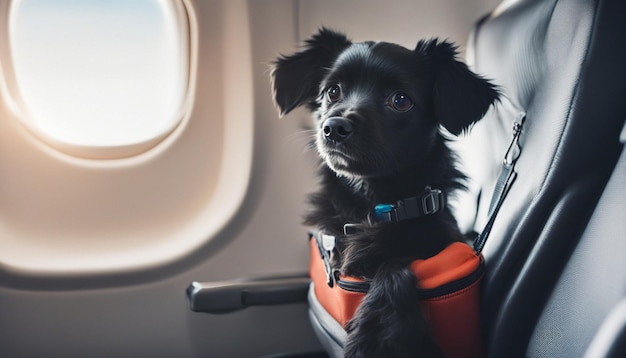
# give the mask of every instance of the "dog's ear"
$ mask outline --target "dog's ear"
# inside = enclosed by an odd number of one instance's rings
[[[330,67],[341,52],[351,44],[350,40],[344,35],[326,28],[321,28],[318,33],[306,40],[304,50],[289,56],[281,56],[274,64],[271,73],[274,101],[278,108],[281,116],[285,115],[295,108],[306,103],[313,108],[315,100],[319,93],[319,87],[326,70]]]
[[[482,118],[492,104],[499,100],[499,93],[496,87],[488,81],[473,72],[463,63],[457,60],[457,47],[450,42],[433,39],[419,42],[415,51],[425,59],[434,70],[433,89],[432,93],[434,114],[441,125],[454,135],[458,135]]]

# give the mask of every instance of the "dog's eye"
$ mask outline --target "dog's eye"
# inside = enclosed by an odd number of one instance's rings
[[[333,85],[326,90],[326,95],[329,101],[329,102],[334,103],[340,100],[342,95],[341,91],[341,87],[338,85]]]
[[[413,102],[406,93],[402,92],[395,92],[389,99],[388,105],[394,110],[400,112],[406,112],[413,108]]]

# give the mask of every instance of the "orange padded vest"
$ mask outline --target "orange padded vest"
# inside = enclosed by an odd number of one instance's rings
[[[483,356],[483,352],[479,310],[480,304],[480,285],[484,266],[482,256],[478,256],[467,244],[457,242],[450,245],[437,255],[425,260],[415,260],[410,267],[418,279],[420,300],[426,316],[431,322],[434,336],[442,351],[448,358],[477,358]],[[320,303],[329,314],[344,327],[353,316],[366,293],[345,290],[335,284],[332,288],[328,285],[324,263],[316,242],[313,237],[310,241],[311,250],[310,275],[313,281],[315,295]],[[340,275],[339,278],[343,281],[359,282],[359,279]]]

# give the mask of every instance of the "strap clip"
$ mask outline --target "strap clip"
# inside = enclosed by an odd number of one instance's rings
[[[509,147],[504,157],[503,163],[492,197],[488,213],[488,220],[482,232],[476,238],[473,243],[473,247],[475,251],[476,255],[480,255],[486,243],[488,237],[495,222],[496,217],[502,205],[504,200],[517,176],[514,167],[521,153],[521,147],[519,142],[526,116],[524,112],[519,114],[518,120],[513,123],[513,138]]]
[[[439,211],[443,205],[443,198],[442,191],[438,189],[433,189],[429,186],[427,186],[425,195],[422,198],[422,204],[423,214],[428,215],[433,214]]]
[[[331,253],[334,248],[335,244],[335,237],[331,235],[326,235],[319,232],[316,232],[312,235],[315,241],[319,251],[322,260],[323,260],[326,277],[327,284],[332,288],[335,283],[332,265],[331,264]],[[330,250],[327,249],[330,248]]]
[[[445,207],[445,198],[443,192],[438,189],[433,189],[428,185],[422,194],[418,196],[399,200],[394,204],[379,204],[375,206],[374,211],[375,217],[378,221],[385,222],[397,222],[422,216],[435,214]]]

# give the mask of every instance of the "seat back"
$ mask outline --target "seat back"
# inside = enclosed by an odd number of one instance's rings
[[[626,154],[623,150],[621,156],[582,236],[575,248],[549,297],[531,337],[526,355],[533,357],[581,357],[585,355],[589,357],[626,357],[626,219]],[[622,145],[626,140],[626,126],[621,137]]]
[[[573,288],[567,267],[579,264],[598,264],[589,259],[578,258],[578,249],[589,240],[589,218],[593,216],[593,223],[601,221],[608,232],[619,236],[614,239],[625,241],[623,221],[600,209],[594,210],[621,153],[620,133],[626,117],[626,43],[625,2],[609,0],[522,0],[517,2],[507,1],[477,24],[470,41],[467,58],[474,70],[491,79],[504,90],[506,99],[474,127],[468,140],[472,156],[481,158],[468,165],[478,206],[475,231],[482,230],[502,159],[511,138],[512,123],[522,112],[527,114],[521,139],[522,153],[516,166],[517,177],[496,219],[484,252],[487,265],[483,294],[483,320],[490,357],[543,356],[548,331],[565,322],[552,316],[559,312],[558,301],[575,293],[581,288],[594,289],[593,277]],[[566,304],[585,303],[603,292],[595,292],[581,301],[571,300]],[[581,327],[563,327],[573,339]],[[594,248],[602,249],[602,242],[593,242]],[[610,277],[623,278],[620,274],[609,272]],[[623,189],[626,184],[623,180],[616,185]],[[576,305],[563,309],[581,309]]]

